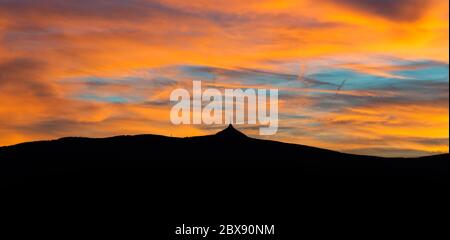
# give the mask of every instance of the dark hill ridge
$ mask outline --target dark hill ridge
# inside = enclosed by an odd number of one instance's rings
[[[33,235],[52,236],[58,239],[65,235],[121,237],[126,238],[147,236],[152,239],[235,239],[231,235],[223,237],[212,235],[206,238],[174,235],[175,223],[213,223],[238,224],[243,221],[249,224],[276,224],[276,235],[239,235],[244,239],[291,239],[310,236],[326,238],[340,236],[356,236],[349,239],[358,239],[366,235],[372,237],[377,233],[384,236],[382,230],[397,231],[398,236],[405,236],[405,232],[417,237],[417,229],[423,229],[423,221],[434,227],[424,230],[424,237],[430,237],[429,232],[434,233],[436,224],[446,224],[441,221],[432,222],[435,213],[444,213],[449,199],[442,195],[448,192],[448,154],[414,159],[393,159],[353,155],[306,146],[250,138],[231,127],[214,135],[184,138],[176,138],[154,135],[121,136],[105,138],[92,138],[70,137],[49,141],[31,142],[0,148],[0,188],[5,211],[10,210],[15,218],[2,215],[6,223],[16,226],[11,228],[7,225],[3,229],[15,229],[16,235],[25,230]],[[420,206],[428,215],[420,215]]]
[[[226,138],[244,138],[248,138],[245,134],[237,130],[230,124],[228,127],[223,130],[216,133],[215,135],[219,137]]]
[[[88,173],[98,176],[111,174],[128,175],[134,176],[138,174],[145,175],[156,169],[214,168],[219,169],[251,168],[288,169],[291,173],[300,178],[312,179],[343,178],[351,177],[366,178],[381,178],[424,179],[436,181],[448,181],[448,154],[417,158],[385,158],[347,154],[334,151],[306,146],[251,138],[238,131],[231,125],[214,135],[181,138],[152,135],[120,136],[105,138],[95,138],[67,137],[56,140],[31,142],[0,148],[0,176],[7,179],[19,177],[65,175],[69,173],[76,176]]]

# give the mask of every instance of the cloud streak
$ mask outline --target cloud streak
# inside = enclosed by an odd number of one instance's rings
[[[429,6],[432,4],[433,0],[398,0],[394,1],[388,0],[344,0],[340,1],[335,1],[348,6],[352,8],[358,9],[366,12],[375,14],[391,20],[398,21],[414,21],[418,19],[423,16]]]

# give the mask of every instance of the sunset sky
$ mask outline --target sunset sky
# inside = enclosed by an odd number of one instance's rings
[[[0,0],[0,146],[35,140],[51,139],[67,136],[103,137],[116,135],[149,133],[183,137],[215,133],[224,126],[172,125],[169,118],[172,105],[169,101],[169,92],[180,87],[191,89],[192,80],[201,80],[204,87],[229,88],[280,88],[279,130],[277,134],[266,138],[354,153],[388,156],[419,156],[449,152],[449,0],[191,0],[89,0]],[[249,135],[259,137],[254,126],[236,126]]]

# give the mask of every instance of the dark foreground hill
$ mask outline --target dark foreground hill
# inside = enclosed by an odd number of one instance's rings
[[[377,178],[382,179],[393,178],[405,180],[448,181],[448,154],[417,158],[385,158],[347,154],[313,147],[249,138],[231,126],[215,135],[185,138],[178,138],[153,135],[121,136],[95,139],[91,138],[69,137],[56,140],[25,143],[7,147],[0,148],[0,175],[5,178],[15,178],[39,176],[49,176],[62,173],[75,175],[88,173],[96,175],[109,174],[132,175],[139,174],[143,175],[156,169],[219,168],[217,169],[255,168],[278,169],[289,169],[299,178],[311,179],[342,178],[352,177],[352,179]]]
[[[356,239],[378,239],[386,236],[436,238],[446,227],[444,219],[447,210],[448,154],[421,158],[397,159],[352,155],[306,146],[249,138],[231,127],[215,135],[186,138],[174,138],[154,135],[122,136],[98,139],[84,138],[64,138],[56,140],[25,143],[13,146],[0,148],[0,180],[2,200],[9,200],[3,203],[2,217],[5,221],[2,230],[8,229],[17,237],[26,233],[51,239],[78,237],[170,239],[331,239],[335,238]],[[175,227],[184,224],[210,226],[220,230],[219,224],[275,224],[275,235],[264,236],[224,235],[212,234],[206,238],[175,235]],[[6,208],[13,213],[7,216],[3,214]]]

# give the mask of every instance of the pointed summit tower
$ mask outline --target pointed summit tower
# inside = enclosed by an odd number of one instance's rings
[[[229,139],[238,139],[247,138],[247,136],[243,133],[239,131],[232,126],[232,124],[229,124],[229,126],[223,130],[216,133],[216,137],[217,136]]]

